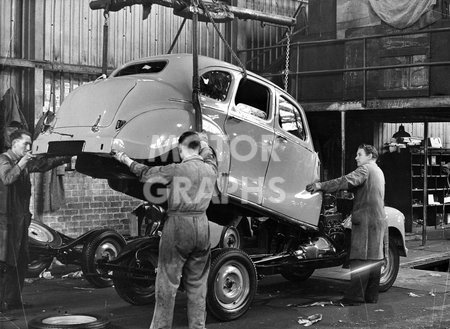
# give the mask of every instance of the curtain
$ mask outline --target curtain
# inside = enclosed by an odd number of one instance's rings
[[[403,29],[410,26],[418,21],[422,15],[431,10],[436,3],[436,0],[369,0],[372,8],[382,21],[398,29]]]

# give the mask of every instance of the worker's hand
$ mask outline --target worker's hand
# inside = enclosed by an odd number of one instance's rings
[[[306,191],[307,191],[313,194],[314,193],[315,193],[321,189],[321,184],[319,183],[311,183],[306,186]]]
[[[200,132],[202,133],[198,133],[199,139],[200,137],[200,141],[201,149],[202,149],[209,146],[208,143],[208,137],[205,131]]]
[[[124,152],[117,152],[113,150],[112,152],[113,158],[114,158],[118,161],[124,164],[127,164],[130,159]]]
[[[31,151],[27,152],[26,152],[24,156],[19,160],[18,165],[21,169],[24,169],[30,161],[31,160],[35,158],[36,156],[31,153]]]
[[[198,135],[201,141],[203,141],[207,143],[208,143],[208,137],[206,133],[207,132],[203,130],[202,132],[198,133]]]

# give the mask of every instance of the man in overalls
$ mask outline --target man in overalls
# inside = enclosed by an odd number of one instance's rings
[[[389,253],[388,236],[388,226],[384,206],[385,180],[383,172],[376,163],[378,152],[373,145],[362,144],[358,148],[356,157],[357,169],[347,175],[328,181],[309,184],[305,189],[313,193],[319,191],[334,192],[351,188],[355,190],[355,197],[353,202],[350,259],[351,278],[350,285],[346,291],[343,299],[338,301],[344,305],[357,305],[363,303],[377,303],[382,263],[385,256]]]
[[[167,218],[165,222],[159,247],[159,255],[156,281],[155,285],[156,301],[152,322],[150,328],[154,329],[171,328],[176,295],[181,279],[186,290],[188,300],[187,304],[189,329],[205,329],[207,281],[210,264],[210,245],[208,220],[205,212],[209,205],[212,197],[217,177],[217,161],[212,150],[208,145],[196,132],[189,131],[182,134],[179,138],[179,149],[182,162],[161,166],[150,167],[135,162],[122,152],[115,153],[114,157],[119,161],[129,166],[131,171],[143,182],[151,184],[155,179],[159,182],[164,181],[169,188]]]
[[[30,133],[20,129],[11,133],[9,137],[11,144],[8,150],[0,155],[0,310],[3,312],[27,306],[22,300],[21,294],[28,262],[28,229],[31,219],[30,207],[31,185],[29,173],[38,171],[43,172],[70,161],[72,157],[56,157],[50,158],[38,157],[31,154],[31,146],[32,142]]]

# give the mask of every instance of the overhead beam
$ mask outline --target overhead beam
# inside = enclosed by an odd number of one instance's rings
[[[2,66],[7,67],[11,67],[28,68],[32,69],[36,68],[40,68],[46,71],[60,72],[69,73],[79,74],[102,75],[102,69],[101,67],[82,65],[65,64],[46,62],[48,61],[31,60],[12,58],[0,57],[0,69]]]
[[[227,5],[222,3],[221,6],[226,8],[228,12],[232,13],[237,18],[246,20],[247,19],[255,20],[263,22],[285,26],[293,26],[296,22],[295,18],[292,17],[266,13],[250,9]],[[154,4],[166,7],[173,8],[173,0],[94,0],[96,1],[91,1],[89,5],[92,10],[99,10],[118,11],[126,7],[136,5],[143,5],[144,8],[150,8]],[[199,14],[206,15],[201,7],[199,9]]]

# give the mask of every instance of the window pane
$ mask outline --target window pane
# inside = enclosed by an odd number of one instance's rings
[[[228,93],[231,82],[231,76],[228,72],[216,71],[210,71],[203,74],[200,79],[200,92],[201,94],[210,98],[218,100],[223,101],[227,98]]]
[[[124,68],[115,74],[116,77],[121,76],[139,74],[157,73],[162,71],[166,66],[167,65],[167,61],[150,61],[146,63],[141,63],[133,65],[128,66]]]
[[[280,97],[279,107],[280,119],[279,123],[281,128],[291,134],[304,140],[305,136],[302,119],[299,111],[297,107],[282,97]]]
[[[237,108],[242,111],[247,112],[253,115],[262,119],[266,119],[269,118],[270,98],[270,93],[269,89],[265,86],[249,79],[242,79],[235,97],[235,103]]]

